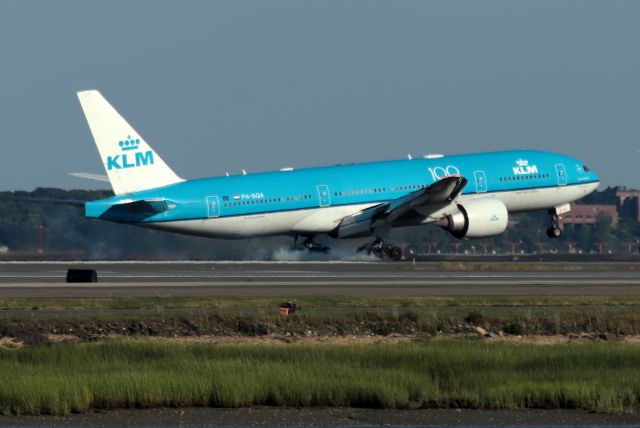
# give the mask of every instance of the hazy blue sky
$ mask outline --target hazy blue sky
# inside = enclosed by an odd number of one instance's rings
[[[0,7],[0,190],[29,189],[39,186],[91,188],[108,186],[68,176],[68,171],[104,172],[75,94],[76,90],[98,88],[181,176],[191,178],[247,171],[390,159],[436,152],[453,153],[514,148],[555,150],[582,158],[600,174],[605,185],[623,184],[640,187],[640,2],[634,1],[280,1],[1,1]]]

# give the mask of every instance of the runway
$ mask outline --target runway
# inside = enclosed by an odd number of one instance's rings
[[[149,296],[290,296],[310,295],[417,296],[496,295],[512,296],[529,295],[619,295],[640,293],[640,264],[632,263],[593,265],[586,268],[559,263],[536,266],[524,265],[488,271],[444,270],[431,263],[369,263],[247,262],[170,262],[166,263],[108,262],[67,263],[61,262],[5,262],[0,264],[0,298],[31,297],[126,297]],[[65,284],[66,270],[71,267],[97,270],[99,282],[92,284]]]

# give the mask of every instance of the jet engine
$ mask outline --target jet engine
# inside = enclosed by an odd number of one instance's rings
[[[498,235],[504,232],[507,226],[508,220],[508,212],[504,203],[499,200],[492,198],[480,198],[466,201],[462,204],[457,204],[457,211],[447,216],[442,227],[448,231],[455,237],[461,239],[483,238]]]

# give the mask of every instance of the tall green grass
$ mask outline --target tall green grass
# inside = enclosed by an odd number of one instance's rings
[[[27,347],[16,351],[0,351],[0,412],[4,414],[62,414],[98,409],[168,406],[215,406],[232,407],[256,405],[315,406],[348,406],[381,408],[432,407],[456,407],[490,409],[553,408],[578,408],[601,412],[623,412],[638,407],[640,392],[640,347],[627,344],[596,343],[541,346],[465,341],[434,341],[387,345],[350,346],[330,345],[297,345],[293,346],[185,344],[152,340],[119,340],[88,344]]]

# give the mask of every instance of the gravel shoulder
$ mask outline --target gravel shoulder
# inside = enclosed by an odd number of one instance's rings
[[[63,417],[45,416],[14,417],[0,416],[0,426],[26,426],[111,428],[120,426],[135,427],[214,427],[223,426],[242,427],[265,426],[351,426],[456,425],[587,425],[609,425],[636,424],[640,423],[640,413],[617,415],[596,414],[577,410],[542,410],[498,411],[455,409],[385,410],[345,408],[307,408],[301,409],[261,407],[230,409],[211,408],[151,409],[135,409],[77,414]]]

